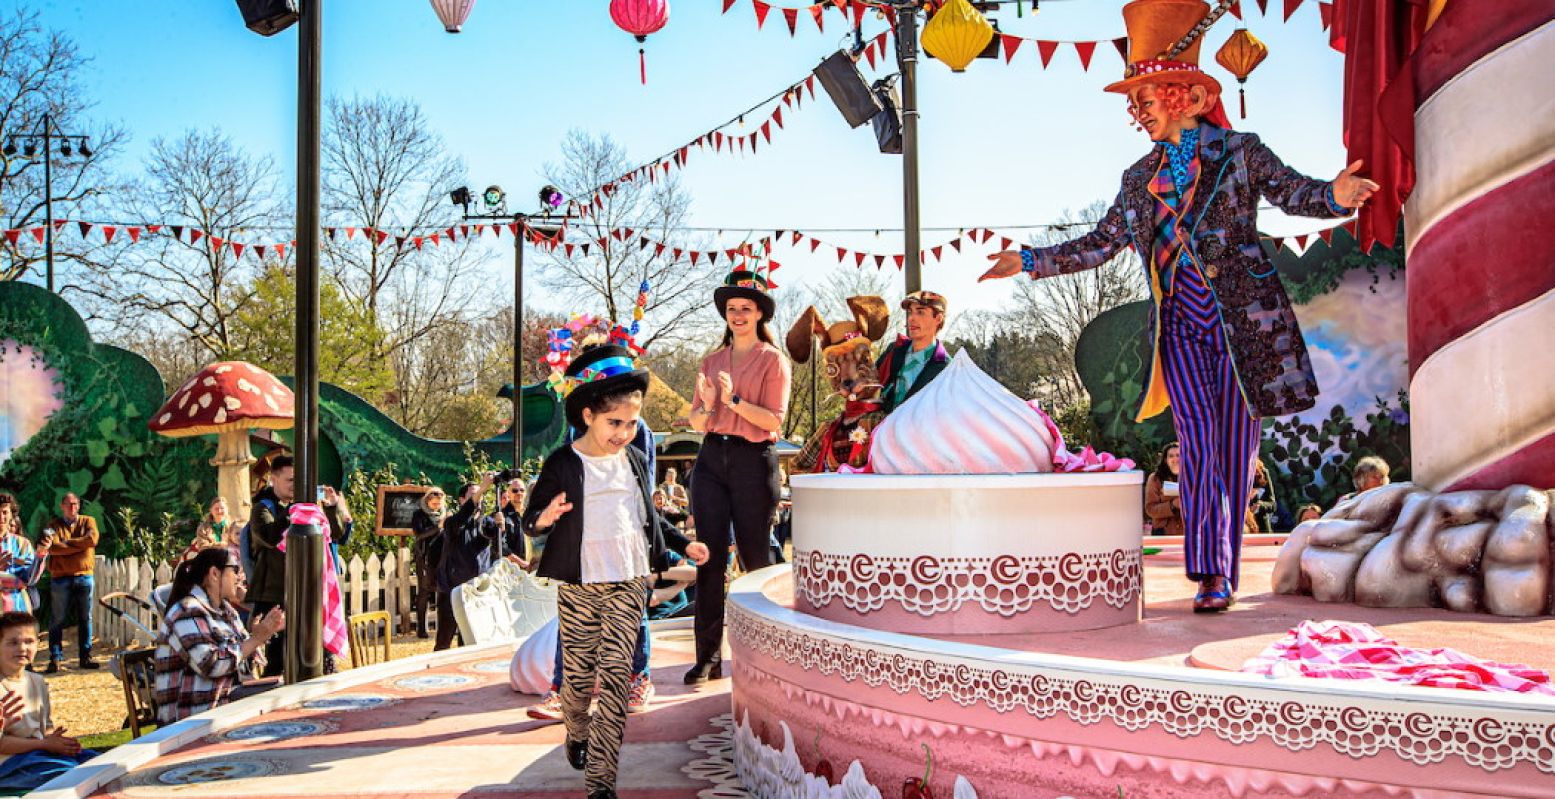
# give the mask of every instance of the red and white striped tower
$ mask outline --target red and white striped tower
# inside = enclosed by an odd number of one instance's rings
[[[1450,0],[1414,54],[1416,185],[1406,205],[1412,469],[1415,482],[1437,491],[1503,487],[1516,483],[1555,488],[1555,20],[1555,0]]]

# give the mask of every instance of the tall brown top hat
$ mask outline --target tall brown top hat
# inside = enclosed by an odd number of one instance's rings
[[[767,292],[776,285],[770,282],[768,275],[778,265],[769,261],[765,268],[761,265],[760,257],[753,252],[749,244],[744,244],[738,252],[745,258],[727,275],[724,285],[714,291],[714,304],[721,316],[725,315],[725,307],[728,301],[735,298],[749,299],[756,303],[762,315],[762,322],[771,321],[775,312],[775,302]]]
[[[1199,64],[1203,33],[1208,29],[1210,6],[1201,0],[1134,0],[1122,8],[1129,44],[1129,57],[1124,79],[1106,86],[1106,92],[1127,93],[1139,85],[1177,83],[1202,86],[1219,95],[1222,86],[1216,79],[1200,70]]]

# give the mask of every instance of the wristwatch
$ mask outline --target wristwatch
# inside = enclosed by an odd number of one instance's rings
[[[737,393],[731,395],[730,406],[738,406],[742,401],[741,397]]]

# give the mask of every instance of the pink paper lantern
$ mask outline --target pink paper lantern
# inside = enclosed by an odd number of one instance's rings
[[[467,19],[475,4],[476,0],[431,0],[431,4],[439,19],[444,24],[446,32],[453,33],[459,33],[463,24]]]
[[[640,44],[645,42],[647,36],[660,30],[667,24],[670,14],[670,5],[668,0],[611,0],[609,10],[613,22],[623,30],[633,35]],[[641,80],[646,85],[645,55],[642,47],[639,47]]]

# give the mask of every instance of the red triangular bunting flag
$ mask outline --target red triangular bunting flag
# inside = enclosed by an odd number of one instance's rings
[[[347,241],[353,239],[355,234],[358,230],[354,227],[346,227],[345,229]]]
[[[444,234],[449,241],[451,242],[455,241],[455,228],[451,226],[445,229]]]
[[[872,42],[865,46],[863,53],[871,69],[874,69],[876,65],[876,57],[875,46],[873,42]]]
[[[1128,51],[1129,47],[1127,37],[1125,36],[1111,40],[1125,64],[1128,63]]]
[[[33,235],[37,242],[41,244],[44,243],[47,230],[47,226],[38,226],[31,229]]]
[[[816,252],[821,243],[820,240],[811,237],[810,242],[810,246],[812,253]]]
[[[140,237],[142,230],[140,227],[132,226],[126,228],[126,232],[133,243],[137,243]]]
[[[753,6],[757,22],[758,30],[760,30],[771,8],[768,4],[761,2],[761,0],[753,0]]]
[[[961,250],[961,238],[950,240],[949,245],[953,248],[958,252],[962,251]]]
[[[258,258],[262,261],[265,255],[267,247],[264,245],[254,245],[253,248],[255,251]]]
[[[1303,234],[1294,237],[1297,247],[1304,251],[1310,234]]]
[[[518,229],[518,225],[515,221],[510,223],[507,223],[506,227],[510,233],[516,236]]]
[[[732,6],[736,0],[723,0],[723,13],[727,13]]]
[[[944,245],[933,247],[931,251],[935,260],[940,260],[942,257],[942,252]]]
[[[710,264],[716,264],[718,253],[713,251],[710,251],[706,253]]]
[[[1318,234],[1319,238],[1326,243],[1330,243],[1333,233],[1333,228],[1330,228],[1319,231]]]
[[[1043,67],[1047,68],[1060,43],[1056,41],[1049,41],[1037,40],[1036,42]]]
[[[982,235],[981,242],[986,243],[994,236],[994,232],[989,229],[982,229]]]
[[[78,222],[78,227],[81,235],[84,239],[88,235],[93,226],[91,223],[82,221],[83,222]]]
[[[278,243],[273,246],[277,254],[278,258],[284,260],[286,256],[286,252],[288,245],[285,243]]]
[[[1088,71],[1089,65],[1095,50],[1097,42],[1091,41],[1089,42],[1075,42],[1074,45],[1079,56],[1083,71]]]
[[[782,12],[790,32],[791,36],[796,35],[796,30],[798,14],[798,8],[783,8]]]
[[[1240,21],[1242,18],[1242,11],[1240,2],[1234,2],[1230,7],[1230,13]]]
[[[232,242],[231,245],[235,257],[240,258],[246,245],[238,242]]]
[[[641,250],[647,248],[651,242],[648,238],[644,237],[639,237],[639,249]]]
[[[819,31],[824,32],[824,23],[823,21],[825,5],[818,3],[808,8]]]
[[[905,260],[905,255],[899,254],[893,256],[896,265],[898,269],[903,268]],[[922,253],[920,253],[920,261],[922,258]]]
[[[766,142],[770,143],[771,136],[770,131],[770,120],[762,124],[759,130]]]
[[[853,11],[854,23],[853,27],[857,28],[861,27],[863,18],[868,8],[866,2],[858,2],[851,5]]]
[[[1288,22],[1291,17],[1304,0],[1284,0],[1284,21]]]
[[[838,261],[840,264],[843,260],[847,252],[844,248],[840,247],[836,247]]]
[[[406,241],[406,237],[400,236],[395,236],[395,248],[402,249]]]
[[[503,229],[503,225],[499,224],[493,224],[489,226],[493,233],[494,237],[500,239],[502,227]]]
[[[791,239],[790,244],[793,246],[797,246],[803,238],[803,234],[795,230],[791,235]]]
[[[190,243],[193,244],[197,243],[201,237],[206,235],[204,231],[192,228],[189,229]]]
[[[690,251],[689,256],[692,264],[694,267],[697,263],[702,253],[698,251]]]
[[[783,126],[782,111],[782,106],[775,107],[771,120],[781,129]]]
[[[1000,38],[1006,62],[1010,63],[1014,54],[1024,40],[1016,36],[1005,34],[1001,34]]]
[[[158,224],[146,225],[146,232],[153,234],[159,232],[163,225]]]
[[[721,152],[722,144],[723,146],[724,135],[719,131],[714,131],[712,134],[714,141],[715,151]]]
[[[1280,250],[1284,245],[1284,237],[1274,237],[1272,240],[1276,251]]]
[[[878,269],[882,267],[885,261],[885,255],[875,255],[874,258]]]
[[[849,0],[832,0],[832,4],[841,12],[845,14],[849,11]]]
[[[1009,251],[1014,243],[1011,238],[1001,236],[1001,251]]]
[[[665,251],[667,247],[664,243],[660,242],[655,244],[655,256],[662,256]]]
[[[375,230],[371,232],[375,235],[377,243],[381,245],[388,239],[389,235],[386,231],[379,230]]]
[[[440,246],[441,234],[436,232],[435,232],[426,238],[429,238],[433,246]]]
[[[568,242],[563,244],[565,252],[568,257],[572,257],[574,252],[575,247],[572,243]]]
[[[208,239],[210,247],[214,250],[219,250],[226,244],[225,240],[212,234]]]
[[[1267,15],[1267,6],[1268,0],[1256,0],[1258,6],[1260,10],[1261,15]]]
[[[1320,2],[1319,7],[1321,26],[1323,30],[1328,30],[1332,22],[1332,17],[1333,3],[1325,2]]]
[[[4,238],[13,246],[17,245],[22,231],[21,229],[8,229],[4,231]]]
[[[104,236],[104,243],[110,243],[117,232],[117,227],[104,225],[102,228]]]
[[[815,80],[814,74],[812,74],[804,80],[804,84],[809,93],[810,98],[813,100],[815,96],[814,84]]]
[[[57,233],[62,230],[65,225],[68,224],[68,220],[59,219],[54,221],[55,232]]]
[[[671,248],[672,258],[677,261],[684,257],[684,251],[680,248]]]
[[[856,266],[861,267],[864,261],[867,256],[867,253],[861,252],[857,252],[853,254],[855,255]]]

